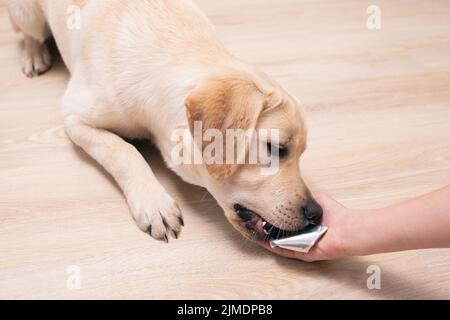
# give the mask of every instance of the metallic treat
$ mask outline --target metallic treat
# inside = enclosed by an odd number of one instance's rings
[[[305,231],[298,235],[282,239],[270,240],[270,244],[272,248],[278,247],[300,252],[307,253],[326,232],[328,229],[328,227],[319,225],[315,225],[308,228]]]

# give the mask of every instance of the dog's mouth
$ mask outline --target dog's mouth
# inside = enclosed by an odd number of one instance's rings
[[[287,230],[279,228],[275,226],[267,221],[254,211],[250,210],[243,206],[239,204],[235,204],[234,207],[235,212],[244,223],[246,228],[259,239],[263,239],[267,240],[272,239],[279,239],[288,237],[296,235],[300,233],[304,228],[299,229],[295,230]]]

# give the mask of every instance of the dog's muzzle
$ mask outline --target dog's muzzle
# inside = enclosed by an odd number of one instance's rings
[[[234,207],[235,212],[244,223],[246,228],[253,233],[257,234],[259,238],[266,239],[277,239],[284,238],[296,235],[300,233],[309,223],[300,229],[296,230],[287,230],[279,228],[270,223],[263,218],[255,212],[239,204],[235,204]]]

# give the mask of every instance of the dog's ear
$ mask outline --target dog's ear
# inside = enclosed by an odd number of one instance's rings
[[[217,129],[222,133],[223,141],[223,153],[226,154],[226,148],[231,146],[226,146],[226,129],[241,129],[246,130],[255,129],[259,116],[264,108],[266,102],[266,98],[265,94],[261,92],[252,80],[240,75],[226,75],[209,78],[198,85],[189,95],[185,100],[185,104],[187,111],[187,116],[191,134],[194,135],[194,124],[201,121],[202,127],[202,138],[206,130],[211,129]],[[206,164],[206,168],[211,176],[218,180],[224,180],[234,175],[238,169],[238,165],[234,160],[232,164],[227,164],[225,159],[223,159],[223,164]],[[206,144],[202,142],[200,149],[203,154]],[[245,152],[248,153],[248,143]]]

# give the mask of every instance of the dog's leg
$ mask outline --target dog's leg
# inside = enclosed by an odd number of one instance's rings
[[[41,75],[51,68],[51,58],[45,40],[51,36],[50,30],[47,25],[45,16],[40,6],[38,1],[10,0],[7,3],[9,15],[13,26],[16,31],[21,31],[24,35],[22,59],[22,70],[25,75],[30,78]]]
[[[167,241],[169,231],[177,238],[183,224],[181,213],[178,206],[159,183],[145,160],[135,147],[128,143],[118,136],[108,131],[92,127],[84,123],[76,116],[68,116],[65,120],[66,130],[73,142],[82,148],[97,161],[113,176],[124,192],[133,216],[140,229],[148,233],[156,239]]]

